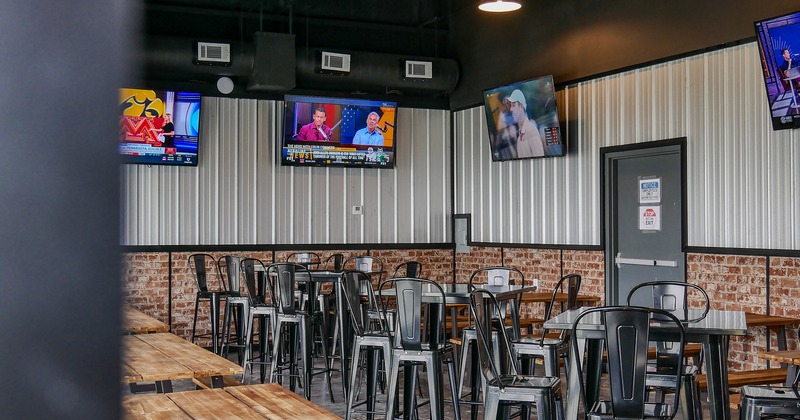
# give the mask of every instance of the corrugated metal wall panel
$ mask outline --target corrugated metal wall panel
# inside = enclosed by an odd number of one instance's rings
[[[474,241],[493,242],[600,245],[599,151],[601,147],[687,136],[688,184],[688,243],[693,246],[792,249],[800,249],[800,220],[794,215],[800,203],[800,140],[796,130],[772,131],[759,62],[758,47],[751,43],[577,84],[557,93],[563,132],[570,143],[567,157],[499,163],[491,163],[482,106],[454,113],[456,170],[455,213],[472,213],[472,237]],[[490,205],[480,197],[490,197],[501,202]]]
[[[277,145],[282,132],[283,102],[221,98],[204,98],[201,126],[200,163],[195,169],[163,166],[125,165],[122,169],[122,245],[310,244],[339,243],[436,243],[449,241],[450,202],[449,156],[450,152],[449,111],[398,109],[399,156],[395,170],[281,167],[277,160]],[[363,216],[352,215],[352,205],[363,205]],[[437,157],[432,158],[434,145]]]

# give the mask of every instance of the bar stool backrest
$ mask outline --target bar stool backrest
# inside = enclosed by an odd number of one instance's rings
[[[231,255],[226,255],[221,257],[220,257],[217,263],[219,271],[223,279],[228,281],[225,282],[229,291],[235,293],[241,293],[240,270],[240,263],[243,257]]]
[[[672,323],[679,336],[679,347],[681,356],[677,370],[671,374],[676,385],[674,401],[680,401],[681,385],[683,368],[682,355],[685,342],[685,330],[680,320],[669,312],[650,308],[625,306],[590,308],[580,314],[575,319],[571,330],[574,337],[581,321],[590,314],[599,313],[603,321],[605,336],[604,344],[607,355],[611,401],[611,411],[615,418],[645,418],[647,361],[648,343],[650,339],[650,320],[657,320],[661,323]],[[582,376],[582,367],[580,363],[576,363],[580,385],[580,394],[586,407],[585,388]],[[673,419],[678,410],[676,402],[666,416]],[[578,340],[571,340],[573,355],[578,353]],[[588,413],[595,408],[585,407]]]
[[[344,267],[344,255],[340,253],[336,253],[330,255],[323,264],[324,268],[329,270],[336,271],[342,271]]]
[[[274,277],[275,302],[278,312],[285,315],[297,315],[297,308],[295,304],[295,291],[299,290],[297,286],[296,275],[299,272],[307,272],[307,268],[299,264],[289,263],[276,263],[269,266],[267,270],[269,279]],[[309,297],[309,301],[313,301],[314,297]],[[310,286],[307,290],[314,290]]]
[[[653,308],[668,312],[682,321],[692,323],[704,319],[710,310],[710,302],[707,294],[700,286],[682,281],[653,281],[638,284],[628,293],[627,304],[631,305],[635,298],[650,290],[652,294],[650,302]],[[679,349],[677,349],[675,343],[658,341],[656,345],[657,358],[656,365],[660,371],[677,368],[677,360],[680,355]],[[689,290],[695,290],[700,295],[704,305],[704,311],[697,317],[689,319],[687,302]]]
[[[261,260],[254,258],[243,258],[240,263],[240,271],[244,276],[246,292],[251,306],[257,306],[269,303],[274,303],[274,293],[271,279],[267,275],[267,270],[266,266]],[[264,290],[259,290],[256,270],[265,275],[264,282]]]
[[[475,289],[470,294],[470,311],[475,320],[476,340],[479,352],[479,358],[482,372],[487,383],[496,383],[502,391],[506,385],[501,381],[493,381],[505,374],[517,375],[518,371],[515,359],[508,362],[508,355],[513,355],[503,318],[500,314],[499,303],[491,292],[481,289]],[[495,347],[506,352],[504,356],[496,357],[492,354]],[[497,333],[496,338],[500,341],[499,346],[494,346],[492,340],[494,331]],[[501,360],[507,362],[503,365],[497,366],[495,360]]]
[[[553,290],[549,304],[546,308],[544,320],[548,320],[551,318],[558,294],[563,292],[565,285],[567,296],[566,305],[562,305],[562,311],[577,308],[578,306],[578,296],[582,280],[581,274],[569,274],[562,277],[556,285]],[[559,337],[562,341],[569,337],[569,330],[561,330]],[[549,330],[543,328],[541,340],[544,342]]]
[[[432,280],[415,278],[394,278],[382,282],[379,287],[379,301],[384,302],[382,291],[394,288],[397,308],[395,335],[394,341],[398,341],[401,348],[408,351],[423,351],[423,344],[438,345],[439,343],[424,342],[422,337],[432,338],[433,334],[422,334],[423,325],[421,316],[423,312],[423,287],[437,296],[430,299],[430,300],[442,303],[442,308],[445,301],[445,293],[439,284]],[[444,322],[440,322],[432,328],[439,328],[437,336],[445,338]],[[384,304],[383,312],[386,319],[390,319]]]
[[[197,254],[193,254],[188,257],[188,264],[195,277],[196,282],[199,291],[204,293],[209,291],[209,285],[210,279],[213,275],[213,271],[209,272],[211,270],[217,270],[216,274],[218,281],[221,277],[216,264],[216,259],[210,254],[199,253]],[[219,290],[225,290],[225,286],[220,281]]]
[[[351,315],[352,325],[355,334],[361,336],[367,332],[367,320],[365,317],[365,313],[362,307],[360,290],[364,282],[368,283],[371,289],[371,280],[369,276],[362,272],[358,271],[346,271],[343,275],[343,290],[348,309]]]
[[[392,278],[402,277],[415,278],[422,278],[422,264],[417,261],[409,261],[400,264],[395,268],[393,273]]]

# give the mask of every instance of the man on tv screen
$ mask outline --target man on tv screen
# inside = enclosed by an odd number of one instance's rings
[[[313,115],[313,121],[310,123],[302,126],[296,138],[297,140],[312,141],[329,141],[332,133],[330,127],[324,125],[326,118],[326,112],[324,108],[315,108]]]
[[[506,97],[504,101],[518,127],[518,132],[516,140],[516,150],[518,158],[544,156],[544,145],[537,126],[528,118],[527,111],[527,102],[523,94],[519,89],[515,89],[512,94]]]
[[[366,121],[367,126],[357,131],[354,136],[352,142],[354,144],[383,146],[384,142],[383,133],[376,127],[380,118],[376,112],[370,112]]]

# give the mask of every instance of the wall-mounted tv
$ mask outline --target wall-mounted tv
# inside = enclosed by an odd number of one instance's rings
[[[119,90],[120,121],[119,126],[119,149],[123,163],[140,164],[155,164],[189,166],[196,166],[198,162],[198,146],[201,99],[200,94],[196,93],[124,88]]]
[[[553,76],[546,76],[491,89],[485,90],[483,94],[491,154],[493,161],[501,161],[542,157],[564,156],[567,150],[561,134],[557,111]]]
[[[280,153],[281,165],[298,166],[328,166],[382,168],[393,168],[395,163],[396,139],[396,102],[362,99],[286,95],[284,99],[284,132]]]
[[[755,22],[755,28],[760,52],[760,56],[773,129],[777,130],[800,127],[800,69],[800,11]]]

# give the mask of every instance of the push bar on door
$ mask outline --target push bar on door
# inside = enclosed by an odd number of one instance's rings
[[[672,267],[678,267],[677,261],[663,260],[643,259],[627,258],[623,258],[619,252],[615,259],[615,263],[619,269],[623,264],[634,265],[649,266]]]

